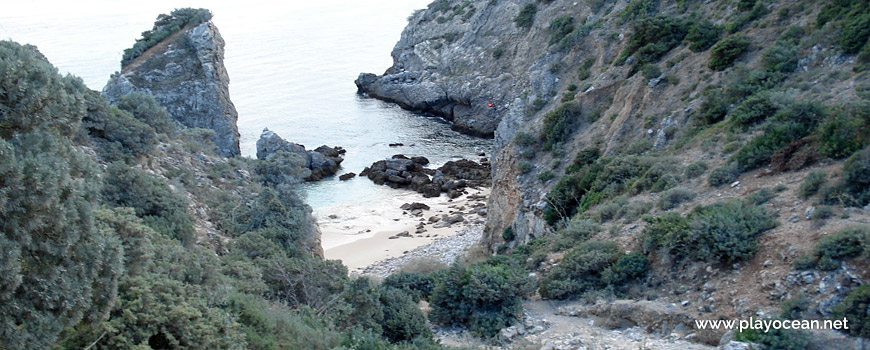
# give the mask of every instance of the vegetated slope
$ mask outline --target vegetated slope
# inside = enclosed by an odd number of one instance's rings
[[[472,133],[494,132],[496,143],[493,182],[484,247],[540,276],[538,290],[543,297],[557,299],[616,295],[676,302],[706,318],[739,318],[757,314],[830,318],[842,314],[864,296],[857,286],[870,277],[866,261],[868,186],[867,174],[870,138],[870,80],[867,70],[870,57],[867,2],[731,1],[438,1],[412,16],[393,52],[394,63],[383,76],[361,75],[357,83],[363,93],[452,118],[460,130],[472,127]],[[769,344],[772,340],[750,334],[745,339]],[[798,314],[778,311],[783,305],[799,310]]]
[[[4,253],[0,259],[3,283],[0,301],[0,349],[62,348],[125,349],[321,349],[373,347],[436,348],[421,312],[409,297],[364,278],[350,278],[340,262],[322,260],[317,227],[307,206],[296,195],[294,185],[303,180],[297,164],[279,156],[266,160],[219,157],[211,140],[214,131],[180,126],[152,96],[142,93],[123,95],[113,106],[75,77],[63,76],[33,47],[0,41],[0,243]]]

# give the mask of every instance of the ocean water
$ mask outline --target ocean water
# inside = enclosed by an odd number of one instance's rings
[[[264,128],[269,128],[284,138],[312,149],[320,145],[341,146],[348,150],[340,173],[360,171],[375,161],[397,153],[427,156],[435,167],[451,159],[472,158],[479,152],[489,152],[492,142],[452,132],[445,121],[413,114],[390,104],[359,96],[353,81],[360,72],[382,73],[391,63],[390,52],[406,23],[406,18],[416,9],[424,8],[430,0],[323,0],[315,1],[258,2],[254,1],[154,1],[132,5],[122,2],[97,1],[67,2],[31,1],[5,5],[0,17],[0,39],[35,45],[61,72],[80,76],[91,89],[100,90],[113,72],[119,71],[122,51],[131,46],[141,32],[150,29],[157,15],[181,7],[205,7],[212,10],[215,23],[225,40],[225,63],[231,80],[230,93],[238,113],[242,156],[254,157],[256,141]],[[365,177],[341,182],[336,176],[303,185],[302,191],[315,212],[336,205],[366,207],[399,195],[402,191],[375,185]],[[391,148],[387,144],[399,142],[406,146]]]

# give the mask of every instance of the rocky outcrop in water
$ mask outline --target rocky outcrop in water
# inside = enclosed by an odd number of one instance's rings
[[[304,167],[310,169],[311,173],[306,179],[308,181],[318,181],[324,177],[335,174],[339,168],[343,160],[342,156],[346,151],[340,147],[330,147],[325,145],[318,147],[314,150],[306,150],[305,146],[287,141],[268,129],[264,130],[256,144],[257,150],[256,155],[258,159],[267,159],[273,156],[277,152],[281,151],[296,155],[304,161]]]
[[[238,129],[236,123],[239,115],[229,97],[229,77],[223,63],[224,55],[224,41],[215,25],[209,21],[177,32],[148,50],[129,64],[119,73],[112,76],[103,90],[104,97],[112,104],[116,103],[120,97],[135,91],[142,91],[151,94],[180,124],[193,128],[202,128],[214,130],[215,135],[213,140],[220,155],[226,157],[236,156],[240,154]]]
[[[490,186],[490,167],[488,163],[478,163],[468,160],[450,161],[436,170],[423,167],[430,162],[424,157],[413,157],[409,158],[400,154],[389,159],[377,161],[362,171],[359,176],[366,176],[378,185],[385,185],[395,188],[407,188],[420,193],[425,197],[437,197],[446,192],[450,198],[455,198],[463,194],[463,189],[467,187]]]

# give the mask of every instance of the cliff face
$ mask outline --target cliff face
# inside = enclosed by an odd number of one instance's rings
[[[223,63],[224,53],[224,41],[214,24],[209,21],[177,32],[148,50],[128,65],[118,74],[112,76],[103,90],[104,97],[111,103],[116,103],[120,97],[134,91],[143,91],[152,95],[178,122],[187,127],[211,129],[215,131],[214,141],[221,156],[230,157],[239,155],[239,132],[236,124],[238,117],[236,110],[229,97],[229,77]]]
[[[713,42],[729,35],[725,27],[751,39],[749,49],[734,62],[745,67],[725,72],[708,68],[712,49],[692,51],[689,39],[681,39],[662,53],[656,48],[642,47],[635,55],[622,55],[626,50],[658,41],[669,34],[664,26],[647,38],[632,43],[633,32],[645,18],[691,18],[682,2],[641,0],[612,2],[588,1],[480,1],[438,0],[412,15],[392,53],[393,65],[382,75],[361,73],[356,82],[360,92],[375,98],[391,101],[409,109],[441,115],[453,121],[455,129],[473,134],[494,136],[493,185],[484,243],[492,249],[504,243],[500,234],[510,226],[517,238],[510,245],[522,244],[551,230],[542,218],[547,204],[546,195],[580,150],[595,146],[605,155],[618,155],[637,141],[661,150],[688,134],[692,118],[706,98],[703,90],[720,86],[761,65],[763,44],[776,41],[788,26],[813,26],[818,10],[784,4],[779,8],[756,6],[752,10],[740,9],[716,1],[693,5],[691,10],[712,20],[711,26],[720,32]],[[566,122],[567,135],[551,153],[534,146],[521,146],[514,141],[519,132],[539,142],[547,115],[565,103],[576,103],[580,110]],[[817,76],[819,71],[849,71],[856,61],[823,44],[803,43],[813,48],[792,53],[800,58],[798,71]],[[829,91],[828,100],[843,100],[854,96],[855,81],[830,79],[823,83]],[[725,161],[723,156],[692,147],[676,155],[686,163],[704,158],[714,165]],[[657,72],[639,72],[646,62],[656,66]],[[794,15],[788,22],[777,18],[776,11]],[[802,99],[815,92],[791,92]],[[644,57],[646,49],[656,52],[654,59]]]
[[[708,292],[679,296],[688,300],[698,297],[701,312],[748,315],[760,308],[778,308],[781,302],[813,288],[789,282],[798,273],[790,264],[801,254],[811,254],[820,237],[850,225],[865,225],[870,211],[866,200],[847,202],[809,196],[801,188],[811,171],[843,184],[843,160],[870,144],[866,131],[870,121],[865,112],[870,98],[869,45],[861,53],[845,44],[866,41],[868,36],[850,31],[847,18],[825,19],[841,4],[800,2],[632,0],[628,1],[520,0],[482,1],[438,0],[412,16],[392,54],[394,63],[383,75],[363,74],[355,81],[362,93],[416,110],[442,115],[453,120],[456,129],[494,137],[492,187],[482,245],[492,252],[503,252],[546,236],[580,242],[593,239],[617,242],[626,251],[643,251],[655,271],[640,290],[680,290],[684,285],[733,291],[722,299]],[[746,241],[758,247],[740,264],[722,263],[719,269],[648,247],[656,219],[673,214],[688,218],[696,208],[719,206],[729,200],[755,201],[763,197],[759,205],[780,224]],[[826,317],[849,289],[813,291],[813,310]],[[867,265],[859,261],[825,276],[843,287],[842,272],[853,268],[866,278]],[[549,252],[537,268],[546,277],[547,266],[562,257]],[[841,218],[817,221],[816,208],[840,213]],[[586,224],[601,228],[596,233],[579,233]],[[855,143],[836,141],[838,132]]]

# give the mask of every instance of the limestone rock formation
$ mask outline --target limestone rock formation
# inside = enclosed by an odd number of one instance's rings
[[[238,114],[229,96],[229,77],[223,63],[224,55],[224,41],[215,25],[209,21],[182,30],[168,37],[131,62],[119,73],[112,76],[102,91],[105,98],[112,104],[116,103],[120,97],[134,91],[142,91],[150,94],[180,123],[188,127],[210,129],[215,131],[214,142],[220,155],[226,157],[236,156],[240,154],[238,129],[236,125]]]
[[[306,150],[305,146],[287,141],[268,129],[264,129],[259,140],[257,142],[257,152],[256,154],[258,159],[268,159],[277,152],[282,151],[289,153],[298,155],[300,159],[304,160],[304,167],[311,169],[311,174],[305,179],[308,181],[316,181],[322,179],[323,177],[335,174],[343,160],[342,156],[346,151],[340,147],[331,147],[323,145],[313,150]]]

